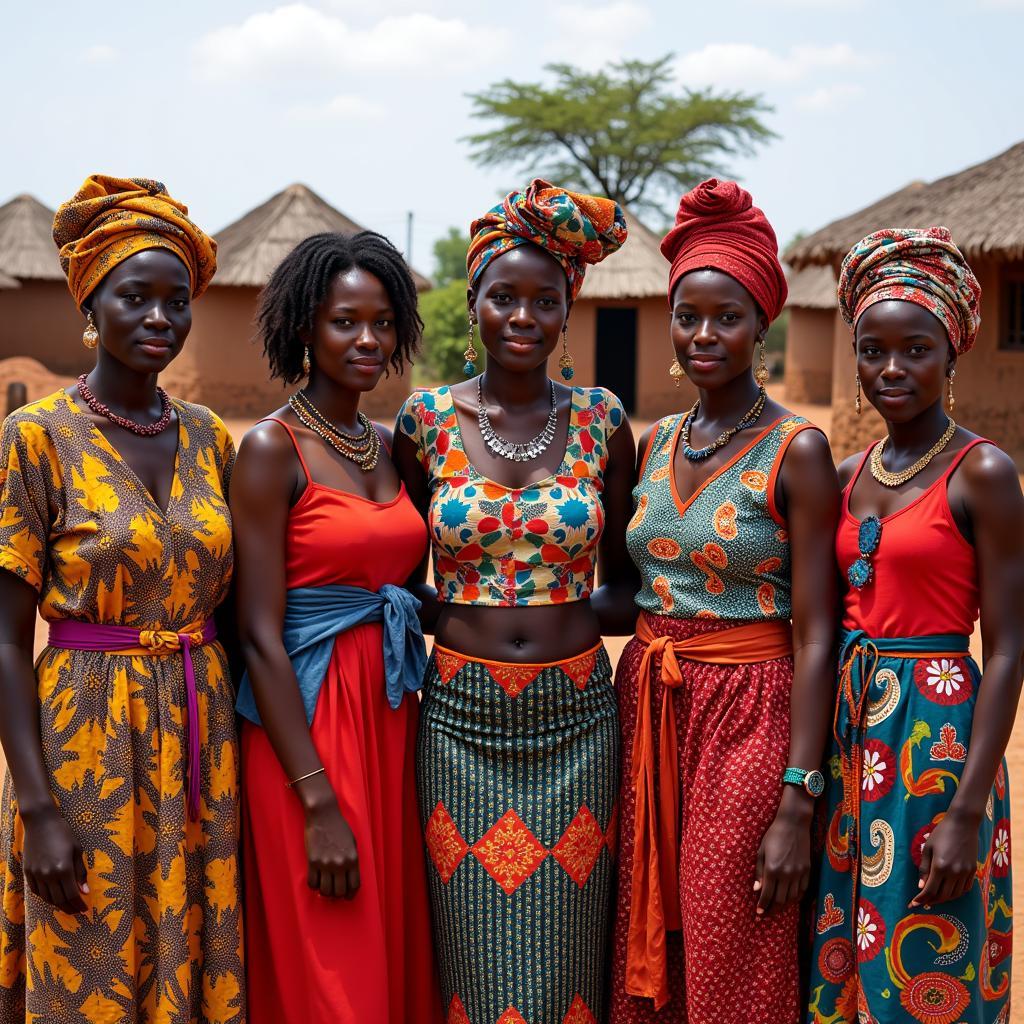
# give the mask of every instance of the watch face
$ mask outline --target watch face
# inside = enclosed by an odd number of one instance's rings
[[[821,772],[817,771],[812,771],[805,776],[804,784],[809,794],[815,797],[820,796],[823,792],[825,787],[824,778]]]

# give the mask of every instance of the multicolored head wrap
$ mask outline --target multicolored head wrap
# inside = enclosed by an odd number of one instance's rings
[[[621,207],[611,199],[567,191],[536,177],[525,191],[514,191],[470,226],[471,241],[467,256],[468,283],[473,286],[493,259],[518,246],[534,244],[544,249],[560,263],[567,276],[571,301],[575,299],[582,286],[587,265],[598,263],[621,246],[627,237],[627,229]]]
[[[852,248],[843,261],[838,282],[839,309],[846,323],[852,328],[866,309],[877,302],[891,299],[912,302],[928,310],[945,325],[950,343],[959,355],[973,347],[980,324],[981,286],[945,226],[934,226],[926,229],[906,228],[883,229],[866,236]]]
[[[72,295],[79,307],[113,268],[139,251],[161,247],[172,252],[184,262],[189,272],[193,298],[198,297],[206,289],[216,269],[216,243],[187,217],[187,207],[170,196],[161,182],[148,179],[95,175],[88,177],[73,198],[59,207],[54,218],[53,235]]]
[[[661,242],[661,253],[672,263],[668,293],[670,302],[676,284],[683,275],[693,270],[710,268],[722,271],[742,284],[770,320],[776,319],[784,307],[788,292],[785,276],[779,259],[776,234],[762,211],[753,205],[751,195],[734,181],[722,181],[712,178],[703,182],[681,198],[673,227]]]

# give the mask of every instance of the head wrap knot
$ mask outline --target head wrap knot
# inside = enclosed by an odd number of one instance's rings
[[[693,270],[709,268],[722,271],[742,284],[770,320],[777,318],[784,306],[788,292],[784,273],[779,259],[776,235],[762,210],[753,205],[751,195],[734,181],[722,181],[712,178],[703,182],[681,198],[673,227],[661,242],[661,252],[670,262],[669,302],[680,277]]]
[[[925,229],[907,228],[884,229],[866,236],[852,248],[843,261],[838,282],[839,309],[846,323],[852,328],[866,309],[877,302],[891,299],[912,302],[928,310],[945,326],[951,346],[961,355],[973,346],[980,324],[980,285],[946,227],[936,226]]]
[[[558,261],[565,271],[569,285],[570,299],[575,299],[582,286],[587,265],[597,263],[618,249],[626,239],[627,230],[621,207],[611,199],[567,191],[536,177],[524,191],[513,191],[499,204],[473,222],[470,229],[471,241],[467,256],[468,283],[473,287],[493,259],[515,247],[532,243],[542,248]]]
[[[74,197],[59,207],[54,218],[53,237],[59,249],[59,259],[78,307],[113,268],[139,251],[156,248],[168,249],[184,262],[189,272],[193,298],[199,296],[206,289],[216,269],[216,243],[187,217],[187,207],[170,196],[161,182],[142,178],[121,178],[103,175],[88,177]]]

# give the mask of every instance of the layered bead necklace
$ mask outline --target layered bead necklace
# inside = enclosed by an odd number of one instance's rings
[[[371,472],[377,465],[381,444],[379,435],[368,417],[360,411],[357,415],[363,430],[358,434],[351,434],[341,431],[313,405],[303,390],[289,396],[289,406],[299,421],[337,451],[341,455],[353,462],[364,472]]]
[[[483,401],[482,376],[478,380],[478,424],[481,436],[490,450],[501,457],[512,461],[523,462],[532,460],[540,456],[550,445],[555,435],[557,420],[556,392],[554,382],[549,380],[550,388],[550,412],[544,428],[533,438],[525,442],[512,442],[498,435],[491,424]]]
[[[684,456],[691,462],[703,461],[723,447],[739,432],[753,425],[759,418],[767,400],[767,395],[764,388],[760,388],[758,398],[754,405],[736,425],[723,431],[713,442],[697,450],[690,446],[690,436],[692,425],[700,406],[699,400],[690,410],[681,429],[681,439]]]
[[[899,472],[892,472],[885,469],[882,460],[883,453],[889,438],[885,439],[873,449],[870,459],[870,471],[875,480],[884,486],[894,488],[901,486],[918,474],[941,452],[946,448],[951,441],[957,428],[953,419],[949,417],[946,429],[937,441],[922,457],[909,467]]]
[[[154,436],[165,430],[171,424],[172,404],[168,394],[158,385],[156,391],[162,405],[162,413],[159,419],[152,423],[143,424],[113,412],[106,404],[99,400],[88,385],[86,373],[77,378],[78,392],[90,410],[122,428],[140,436]]]

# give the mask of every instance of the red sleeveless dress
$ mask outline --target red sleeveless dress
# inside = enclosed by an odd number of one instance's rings
[[[361,887],[351,901],[326,899],[308,888],[303,812],[263,729],[246,721],[242,731],[246,957],[250,1024],[439,1024],[442,1018],[432,950],[423,843],[414,782],[414,749],[419,710],[416,696],[408,694],[396,711],[389,706],[385,690],[381,623],[362,624],[338,636],[311,727],[311,737],[357,843]],[[275,420],[289,432],[307,479],[306,489],[291,511],[288,524],[286,576],[288,588],[342,584],[377,590],[386,583],[402,585],[421,560],[427,544],[425,526],[403,487],[392,501],[379,503],[314,482],[288,425]]]

